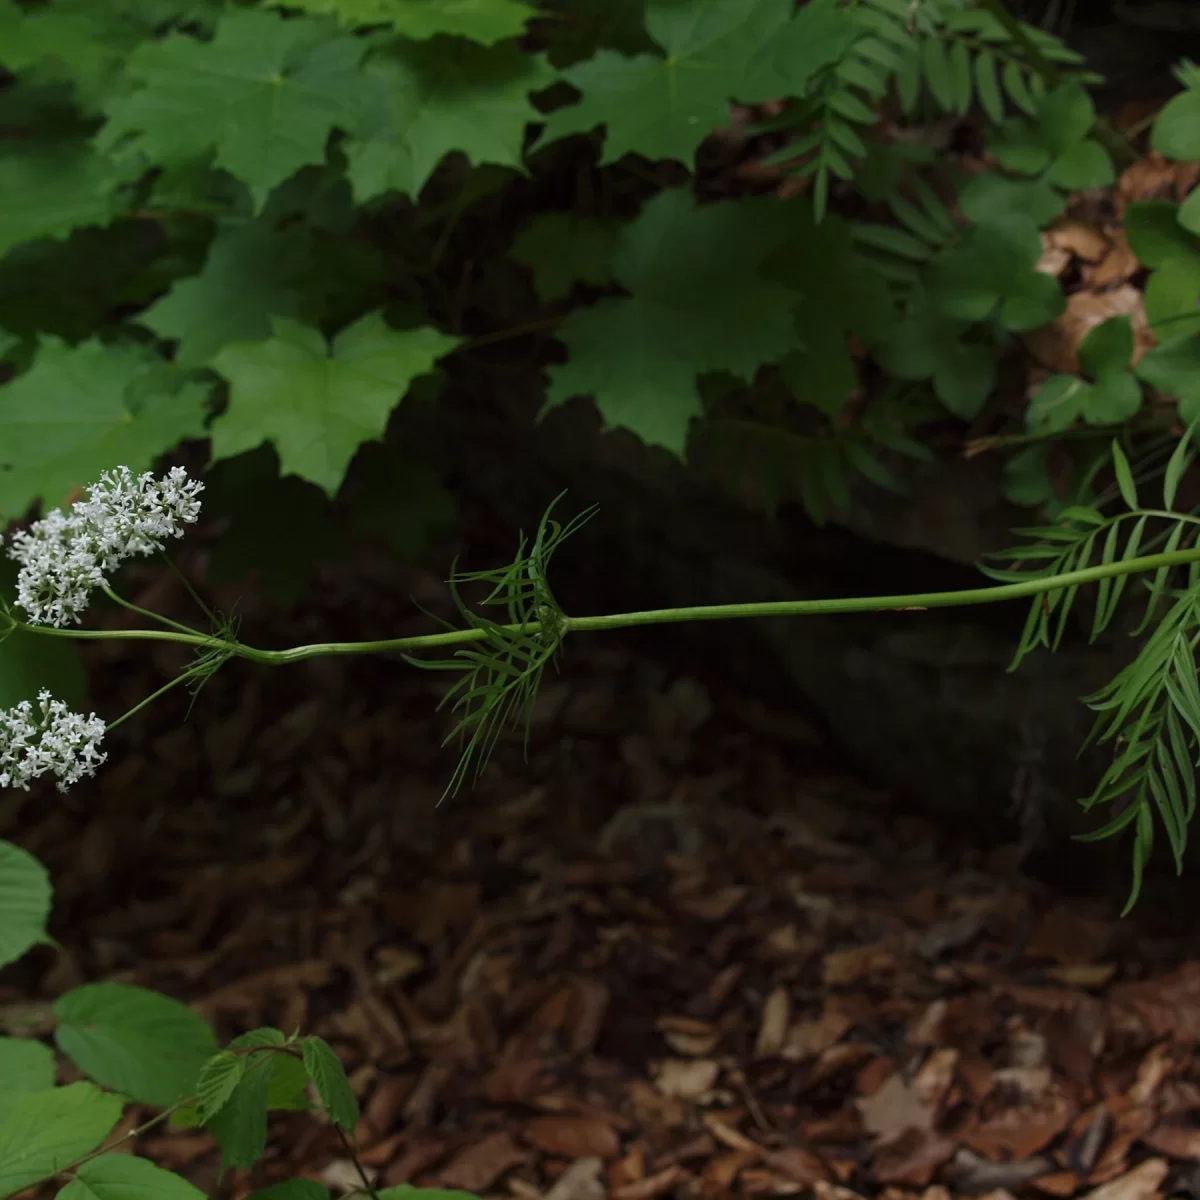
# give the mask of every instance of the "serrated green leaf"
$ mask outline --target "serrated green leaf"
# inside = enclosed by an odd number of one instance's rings
[[[48,1090],[54,1086],[56,1067],[53,1051],[46,1045],[31,1038],[1,1037],[0,1042],[0,1079],[4,1079],[4,1087],[12,1092],[39,1092]],[[4,844],[0,843],[0,876],[3,871],[3,848]]]
[[[175,1173],[166,1170],[145,1159],[130,1154],[112,1153],[89,1160],[78,1168],[73,1179],[58,1193],[57,1200],[148,1200],[205,1200],[205,1194]]]
[[[665,54],[628,57],[605,50],[563,71],[564,77],[583,94],[579,103],[549,113],[540,144],[605,127],[602,166],[631,153],[690,162],[699,143],[728,120],[728,104],[736,98],[751,102],[781,95],[801,95],[815,73],[836,60],[862,32],[842,9],[828,2],[810,3],[794,14],[790,0],[709,0],[701,13],[674,0],[646,0],[646,29]]]
[[[202,1121],[207,1121],[221,1109],[245,1074],[247,1061],[244,1057],[228,1051],[221,1051],[203,1064],[195,1088],[198,1110]]]
[[[105,345],[96,338],[71,347],[57,338],[43,338],[31,368],[0,388],[0,519],[21,517],[39,496],[49,508],[61,505],[74,487],[83,486],[119,464],[127,465],[135,474],[149,468],[157,457],[174,448],[182,439],[202,436],[207,388],[189,383],[177,392],[156,389],[138,403],[135,397],[138,386],[154,383],[162,361],[141,347]]]
[[[327,141],[334,128],[351,128],[361,110],[364,75],[358,67],[369,45],[364,38],[333,35],[325,21],[284,16],[268,10],[228,8],[221,16],[211,42],[177,32],[139,45],[126,64],[132,90],[109,101],[106,107],[108,119],[98,138],[102,148],[140,155],[160,166],[197,160],[215,150],[215,163],[245,183],[259,210],[271,190],[305,165],[324,163]]]
[[[513,259],[530,269],[539,300],[550,302],[566,298],[577,282],[599,286],[611,281],[611,258],[618,228],[616,223],[560,212],[538,214],[515,238],[510,253]]]
[[[42,238],[62,239],[78,228],[107,225],[127,210],[130,200],[121,189],[134,178],[134,169],[116,165],[81,141],[46,142],[9,138],[0,157],[0,194],[6,198],[0,208],[0,257],[8,253],[13,247]]]
[[[323,1105],[333,1123],[343,1129],[352,1130],[358,1120],[359,1106],[342,1064],[328,1044],[319,1037],[311,1036],[303,1039],[302,1048],[304,1065]]]
[[[47,925],[53,894],[48,872],[37,859],[21,848],[6,841],[0,841],[0,967],[20,959],[30,948],[48,941]]]
[[[99,983],[79,986],[60,997],[53,1006],[60,1023],[55,1036],[59,1049],[92,1079],[139,1102],[165,1108],[193,1092],[202,1067],[219,1050],[212,1030],[202,1017],[180,1002],[148,989],[113,983]]]
[[[488,49],[468,43],[439,41],[428,45],[394,45],[387,54],[375,54],[360,74],[361,105],[351,124],[346,150],[349,178],[359,204],[393,190],[416,198],[440,162],[451,152],[461,154],[474,164],[495,164],[523,172],[523,147],[527,126],[540,116],[529,100],[529,93],[546,88],[555,78],[542,56],[525,53],[514,43]]]
[[[1188,91],[1174,97],[1160,110],[1153,125],[1151,137],[1153,148],[1166,157],[1184,161],[1200,159],[1200,93]]]
[[[205,1124],[221,1148],[221,1168],[249,1169],[263,1156],[266,1145],[268,1106],[269,1063],[260,1060],[265,1056],[255,1056],[248,1070],[219,1112]]]
[[[165,295],[137,316],[137,320],[165,340],[177,340],[176,361],[189,368],[207,365],[222,347],[232,342],[269,337],[272,317],[298,317],[303,302],[298,287],[311,259],[311,234],[299,226],[281,232],[262,221],[251,221],[220,230],[212,242],[203,268],[198,274],[176,281]]]
[[[1115,476],[1122,499],[1130,511],[1137,511],[1138,503],[1136,486],[1129,462],[1118,440],[1114,438],[1111,445],[1111,451]]]
[[[459,341],[429,327],[399,331],[389,328],[378,310],[363,317],[335,337],[331,348],[318,331],[292,321],[276,319],[273,336],[264,341],[226,345],[213,360],[213,367],[231,381],[229,409],[212,423],[213,458],[228,458],[271,441],[278,452],[281,471],[309,480],[334,495],[359,444],[381,437],[389,416],[418,376],[431,372],[436,361],[453,350]]]
[[[546,410],[577,396],[594,396],[606,427],[627,427],[644,441],[683,455],[690,420],[702,411],[695,378],[708,371],[726,371],[748,380],[763,363],[777,361],[799,345],[792,314],[796,294],[757,273],[755,267],[786,240],[794,217],[785,207],[753,200],[698,207],[689,192],[679,188],[656,195],[619,235],[613,258],[613,276],[632,293],[628,299],[609,299],[570,313],[557,334],[570,350],[566,365],[551,367]]]
[[[35,1092],[6,1092],[0,1095],[0,1197],[8,1197],[20,1192],[97,1148],[119,1120],[124,1105],[120,1097],[102,1092],[90,1083],[79,1082],[64,1087]]]
[[[437,4],[424,0],[285,0],[280,0],[278,7],[301,10],[314,15],[333,15],[349,26],[386,25],[403,37],[416,40],[427,40],[440,35],[451,35],[487,45],[520,36],[537,10],[517,0],[438,0]]]

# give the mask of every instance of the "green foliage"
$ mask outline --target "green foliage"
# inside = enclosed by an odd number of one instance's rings
[[[146,1159],[127,1154],[104,1154],[82,1164],[71,1181],[58,1194],[58,1200],[132,1200],[136,1197],[152,1195],[158,1200],[204,1200],[204,1193],[177,1175],[155,1165]]]
[[[39,1092],[54,1087],[55,1073],[54,1055],[50,1048],[37,1041],[8,1037],[0,1038],[0,1075],[5,1081],[5,1086],[15,1092]]]
[[[142,1103],[166,1107],[194,1092],[202,1066],[218,1049],[210,1026],[186,1005],[155,992],[121,983],[85,984],[64,994],[55,1002],[55,1014],[60,1023],[56,1033],[57,1046],[94,1080]]]
[[[29,853],[8,842],[0,841],[0,967],[16,961],[32,947],[49,941],[46,926],[51,904],[52,890],[46,869]]]

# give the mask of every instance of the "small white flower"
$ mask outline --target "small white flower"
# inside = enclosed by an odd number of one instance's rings
[[[93,713],[86,717],[70,711],[64,702],[52,699],[48,689],[38,693],[38,713],[29,701],[23,701],[9,710],[0,710],[0,787],[15,787],[28,790],[30,781],[50,771],[58,778],[58,790],[63,791],[83,777],[92,776],[107,756],[98,749],[105,732],[105,723]]]
[[[118,467],[88,489],[88,499],[77,503],[66,513],[58,509],[12,537],[8,553],[20,566],[17,583],[17,601],[33,623],[61,626],[80,621],[94,589],[107,585],[109,575],[127,558],[162,550],[164,539],[177,537],[199,517],[202,482],[189,479],[184,468],[175,467],[159,481],[149,471],[135,478],[127,467]]]

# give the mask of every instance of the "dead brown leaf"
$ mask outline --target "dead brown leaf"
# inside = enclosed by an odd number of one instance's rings
[[[719,1076],[720,1067],[715,1061],[702,1059],[688,1060],[671,1059],[661,1062],[655,1076],[655,1085],[665,1097],[694,1100],[711,1091]]]
[[[855,1105],[861,1115],[865,1129],[880,1141],[894,1138],[911,1129],[926,1132],[932,1127],[935,1109],[921,1094],[917,1087],[905,1080],[899,1072],[894,1072],[872,1096],[855,1100]]]
[[[491,1188],[505,1172],[530,1160],[529,1152],[516,1144],[508,1133],[500,1132],[490,1135],[459,1153],[438,1173],[440,1186],[475,1192],[481,1192]]]
[[[764,1003],[755,1046],[755,1056],[761,1058],[776,1056],[782,1052],[787,1035],[791,1012],[791,1001],[787,989],[783,987],[775,987],[767,997]]]
[[[1083,1200],[1147,1200],[1158,1195],[1169,1169],[1166,1159],[1152,1158],[1146,1160],[1127,1173],[1085,1194]]]
[[[525,1138],[545,1153],[569,1159],[591,1158],[610,1159],[620,1155],[620,1141],[612,1126],[601,1120],[595,1118],[560,1116],[548,1116],[531,1119],[525,1126]]]
[[[1116,315],[1130,316],[1134,331],[1134,362],[1138,361],[1155,343],[1148,327],[1141,290],[1126,284],[1105,292],[1079,291],[1068,297],[1065,310],[1052,324],[1023,336],[1024,343],[1036,361],[1053,372],[1076,374],[1081,370],[1077,355],[1079,346],[1093,328]]]

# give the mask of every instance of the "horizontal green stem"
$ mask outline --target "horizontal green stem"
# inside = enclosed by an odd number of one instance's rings
[[[892,611],[914,611],[1007,602],[1065,588],[1095,583],[1105,578],[1146,572],[1200,561],[1200,547],[1148,555],[1121,562],[1092,566],[1049,577],[1038,577],[1007,584],[955,591],[830,599],[742,603],[672,608],[566,619],[568,632],[594,632],[639,626],[709,620],[807,616]],[[487,635],[480,629],[454,630],[442,633],[370,641],[317,643],[280,650],[261,649],[211,636],[161,630],[96,631],[67,629],[16,623],[30,632],[79,639],[108,639],[173,642],[208,651],[219,650],[264,665],[280,666],[318,657],[383,653],[410,653],[483,641]],[[540,622],[502,627],[511,632],[537,633]]]

